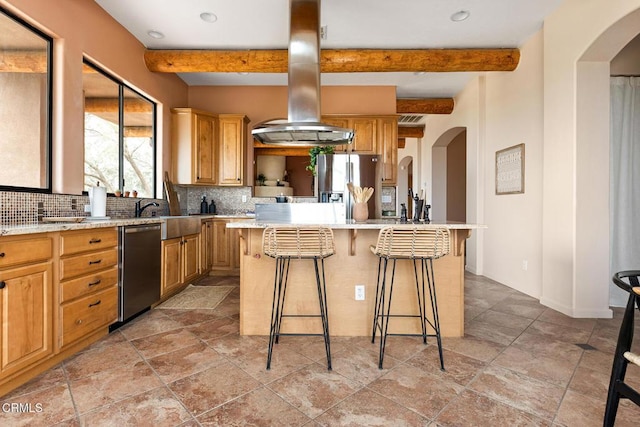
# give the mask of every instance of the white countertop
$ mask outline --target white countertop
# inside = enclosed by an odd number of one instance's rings
[[[353,220],[346,220],[342,222],[326,223],[298,223],[271,221],[250,220],[239,222],[231,222],[226,225],[227,228],[250,229],[260,229],[268,227],[307,227],[322,226],[334,229],[374,229],[378,230],[387,226],[395,226],[403,228],[407,228],[422,227],[426,228],[433,227],[446,227],[450,229],[476,229],[487,228],[487,225],[459,223],[454,222],[436,223],[416,223],[410,222],[402,223],[396,219],[371,219],[364,222],[356,222]]]

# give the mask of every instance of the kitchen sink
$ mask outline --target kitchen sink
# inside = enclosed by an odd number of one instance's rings
[[[195,216],[161,216],[161,236],[162,240],[165,240],[192,234],[196,234],[200,232],[201,228],[201,221],[199,217]]]

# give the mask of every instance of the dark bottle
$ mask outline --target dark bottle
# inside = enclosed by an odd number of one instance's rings
[[[401,203],[401,216],[400,218],[401,222],[406,223],[407,221],[407,209],[405,204],[403,203]]]
[[[208,213],[208,204],[206,200],[206,195],[205,197],[203,194],[201,203],[200,212],[201,214],[205,214]]]
[[[212,199],[209,206],[209,214],[216,214],[216,206],[214,201]]]

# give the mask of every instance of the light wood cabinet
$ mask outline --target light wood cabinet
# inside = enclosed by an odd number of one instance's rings
[[[35,235],[0,238],[0,341],[2,350],[0,354],[0,380],[30,367],[54,355],[53,330],[54,321],[53,312],[53,269],[52,265],[53,249],[52,238],[48,235]]]
[[[213,238],[214,244],[213,265],[212,270],[217,271],[222,271],[228,274],[239,274],[240,260],[240,236],[237,229],[227,229],[226,224],[233,221],[240,221],[243,219],[213,219]]]
[[[215,185],[226,186],[245,186],[246,153],[247,125],[249,120],[246,116],[239,114],[215,114],[189,108],[173,108],[172,113],[172,133],[173,178],[176,183],[183,184]]]
[[[335,152],[338,153],[371,154],[378,154],[377,148],[378,144],[377,127],[377,121],[376,117],[360,116],[349,117],[333,116],[323,116],[321,120],[325,123],[340,127],[353,129],[355,134],[354,138],[351,144],[344,144],[335,146]]]
[[[218,185],[225,186],[245,186],[246,144],[248,119],[245,115],[231,114],[221,114],[218,116],[219,126],[218,153],[219,160],[218,165]]]
[[[204,275],[208,274],[213,266],[213,256],[214,252],[213,248],[214,240],[213,233],[214,231],[212,219],[202,220],[200,238],[200,274]]]
[[[226,229],[226,224],[230,221],[222,219],[215,219],[213,223],[214,254],[213,255],[213,269],[227,269],[231,268],[231,262],[230,239],[231,230]]]
[[[199,276],[200,257],[200,234],[193,234],[172,239],[162,241],[162,281],[161,296],[162,298],[173,293]]]
[[[382,185],[395,185],[397,180],[397,165],[398,161],[397,156],[398,147],[397,124],[397,117],[393,116],[391,117],[377,118],[378,150],[381,157],[382,165],[382,171],[383,175],[382,180]]]
[[[218,181],[218,162],[217,155],[218,133],[218,119],[216,115],[202,111],[189,108],[173,108],[172,113],[172,121],[171,138],[174,173],[173,178],[176,184],[186,184],[216,185]]]
[[[118,277],[117,273],[118,255],[117,248],[118,236],[116,228],[95,229],[60,232],[60,257],[58,265],[58,278],[60,282],[60,300],[58,344],[62,349],[84,338],[117,321],[118,315]]]

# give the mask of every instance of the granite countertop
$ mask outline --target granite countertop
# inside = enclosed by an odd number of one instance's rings
[[[70,222],[36,223],[20,225],[0,225],[0,236],[29,234],[75,230],[98,228],[124,226],[131,225],[160,224],[166,217],[153,217],[133,218],[117,219],[93,220],[86,219],[81,222]],[[202,220],[211,219],[248,219],[253,217],[246,214],[204,214],[202,215],[190,215],[187,217],[196,217]]]
[[[487,225],[459,223],[452,222],[430,223],[414,223],[412,222],[402,223],[397,219],[383,219],[371,219],[364,222],[356,222],[353,220],[347,220],[338,222],[314,223],[298,223],[271,221],[251,220],[239,222],[232,222],[227,224],[226,228],[247,228],[260,229],[273,226],[281,227],[316,226],[323,226],[335,229],[374,229],[378,230],[386,226],[396,226],[404,228],[423,227],[427,228],[432,227],[446,227],[450,229],[478,229],[487,228]]]
[[[143,218],[116,219],[100,220],[86,220],[77,223],[73,222],[39,223],[35,224],[15,225],[0,225],[0,236],[29,234],[75,230],[110,227],[131,225],[158,224],[162,222],[162,217],[147,217]]]

